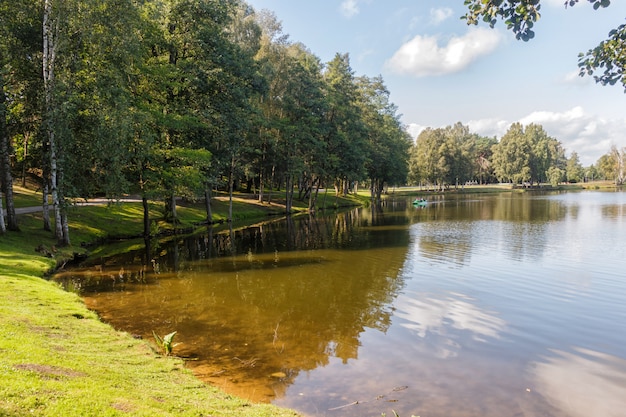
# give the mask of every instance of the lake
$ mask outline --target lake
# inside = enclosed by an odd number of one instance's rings
[[[426,207],[414,207],[408,198],[388,198],[381,207],[360,208],[341,213],[294,216],[232,231],[208,231],[186,238],[175,237],[126,254],[103,259],[89,259],[85,265],[57,276],[69,289],[80,292],[88,306],[114,327],[153,341],[153,331],[162,336],[176,330],[174,354],[188,359],[187,365],[201,379],[254,402],[269,402],[313,416],[392,416],[394,410],[400,417],[505,417],[509,416],[600,417],[623,416],[626,409],[626,192],[585,191],[562,193],[513,193],[432,197]]]

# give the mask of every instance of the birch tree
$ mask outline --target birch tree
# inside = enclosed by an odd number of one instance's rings
[[[58,104],[56,99],[57,89],[56,71],[58,50],[60,41],[60,31],[62,11],[58,6],[58,0],[44,0],[43,23],[43,53],[42,57],[45,107],[44,116],[44,128],[47,144],[50,177],[49,179],[55,223],[54,235],[60,245],[70,245],[62,183],[62,172],[59,165],[59,155],[61,151],[58,118],[59,113],[57,108]],[[47,201],[47,197],[44,193],[44,201]]]

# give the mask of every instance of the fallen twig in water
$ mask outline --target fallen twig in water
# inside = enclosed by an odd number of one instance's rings
[[[408,389],[408,386],[397,386],[399,387],[395,387],[386,394],[382,394],[377,396],[372,399],[374,400],[380,400],[386,397],[390,393],[402,391]],[[365,400],[361,401],[355,401],[351,403],[328,409],[329,411],[333,411],[360,404],[366,403],[371,401],[373,400]],[[387,400],[390,402],[395,402],[399,401],[394,399],[392,400]]]
[[[256,363],[259,359],[258,358],[254,358],[247,360],[243,360],[237,357],[232,358],[236,360],[237,360],[242,364],[239,366],[244,367],[255,367]]]

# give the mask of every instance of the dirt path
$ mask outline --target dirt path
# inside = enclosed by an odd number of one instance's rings
[[[80,206],[86,206],[107,205],[112,203],[125,202],[139,202],[143,201],[139,198],[133,197],[123,198],[114,200],[102,198],[97,198],[85,201],[83,200],[74,203],[75,205]],[[21,207],[15,209],[16,214],[26,214],[39,212],[43,211],[43,206],[32,206],[30,207]],[[52,205],[50,205],[50,209],[52,210]]]

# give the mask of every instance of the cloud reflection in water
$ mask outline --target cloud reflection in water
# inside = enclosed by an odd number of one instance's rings
[[[606,417],[619,417],[624,415],[626,408],[626,360],[606,354],[577,347],[573,352],[553,351],[553,355],[542,362],[534,363],[531,367],[531,373],[536,385],[535,390],[554,406],[570,417],[587,417],[591,416]]]
[[[452,338],[451,330],[465,331],[470,333],[472,339],[478,341],[484,341],[488,338],[497,338],[506,326],[506,322],[499,317],[482,310],[473,303],[471,298],[459,293],[451,293],[442,298],[437,298],[426,294],[415,293],[401,295],[398,299],[396,305],[396,316],[403,320],[400,325],[416,333],[419,337],[424,338],[431,334]],[[438,356],[453,356],[457,355],[447,349]],[[457,346],[457,343],[446,343],[447,346]]]

